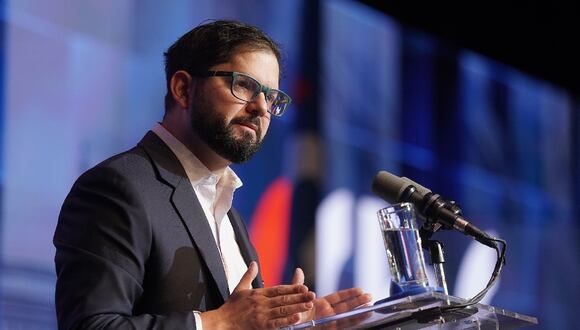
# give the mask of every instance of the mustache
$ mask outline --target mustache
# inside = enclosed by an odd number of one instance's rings
[[[260,132],[261,134],[261,122],[259,118],[257,117],[241,117],[239,118],[234,118],[230,121],[230,125],[233,124],[252,124],[256,126],[259,133]]]

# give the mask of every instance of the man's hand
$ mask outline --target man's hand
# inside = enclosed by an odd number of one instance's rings
[[[349,311],[361,306],[368,304],[372,298],[370,294],[365,294],[361,288],[352,288],[348,289],[342,290],[314,300],[314,308],[300,314],[300,322],[304,322],[314,320],[333,315]],[[304,283],[304,272],[299,268],[297,268],[294,274],[292,282],[295,285]]]
[[[314,292],[308,292],[308,288],[301,283],[297,283],[290,285],[281,285],[268,288],[251,289],[251,284],[258,272],[258,267],[256,263],[252,262],[229,298],[221,307],[216,310],[201,313],[202,324],[205,329],[274,329],[294,324],[301,320],[300,315],[313,309]]]

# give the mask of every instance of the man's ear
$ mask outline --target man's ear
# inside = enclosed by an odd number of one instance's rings
[[[179,107],[187,109],[189,107],[190,97],[189,93],[193,82],[191,75],[185,71],[181,70],[174,73],[170,81],[170,90],[175,102]]]

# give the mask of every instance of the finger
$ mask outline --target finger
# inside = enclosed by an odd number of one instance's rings
[[[333,305],[334,312],[337,313],[341,313],[352,310],[360,306],[362,306],[370,302],[372,298],[370,294],[363,294],[361,295],[353,298],[337,304]]]
[[[337,304],[342,302],[364,294],[363,290],[359,288],[349,288],[351,289],[347,289],[336,292],[323,297],[323,299],[327,300],[331,305]]]
[[[304,303],[301,303],[289,305],[285,305],[271,309],[268,314],[270,319],[281,318],[287,317],[292,315],[302,313],[311,310],[314,306],[312,302],[308,302]]]
[[[284,295],[272,298],[269,301],[269,307],[277,307],[281,306],[294,304],[301,303],[313,302],[315,298],[314,292],[304,292],[306,293]]]
[[[304,285],[300,284],[293,285],[280,285],[272,287],[266,288],[258,289],[261,294],[268,297],[273,297],[297,293],[303,293],[308,292],[308,288]]]
[[[302,269],[300,268],[296,268],[293,276],[291,284],[304,284],[304,273]]]
[[[267,328],[277,329],[297,323],[300,319],[299,315],[295,314],[285,317],[278,318],[270,320],[267,323]]]
[[[258,273],[258,267],[256,262],[252,261],[249,266],[248,269],[244,275],[243,275],[238,284],[234,289],[232,293],[237,291],[251,289],[252,285],[252,281],[254,280]]]

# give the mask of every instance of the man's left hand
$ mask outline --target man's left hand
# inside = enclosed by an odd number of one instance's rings
[[[372,299],[371,295],[358,288],[352,288],[348,289],[342,290],[314,300],[314,307],[312,310],[304,312],[300,314],[300,322],[304,322],[318,319],[349,311],[361,306],[368,304]],[[299,268],[297,268],[293,277],[292,284],[304,284],[304,272]]]

